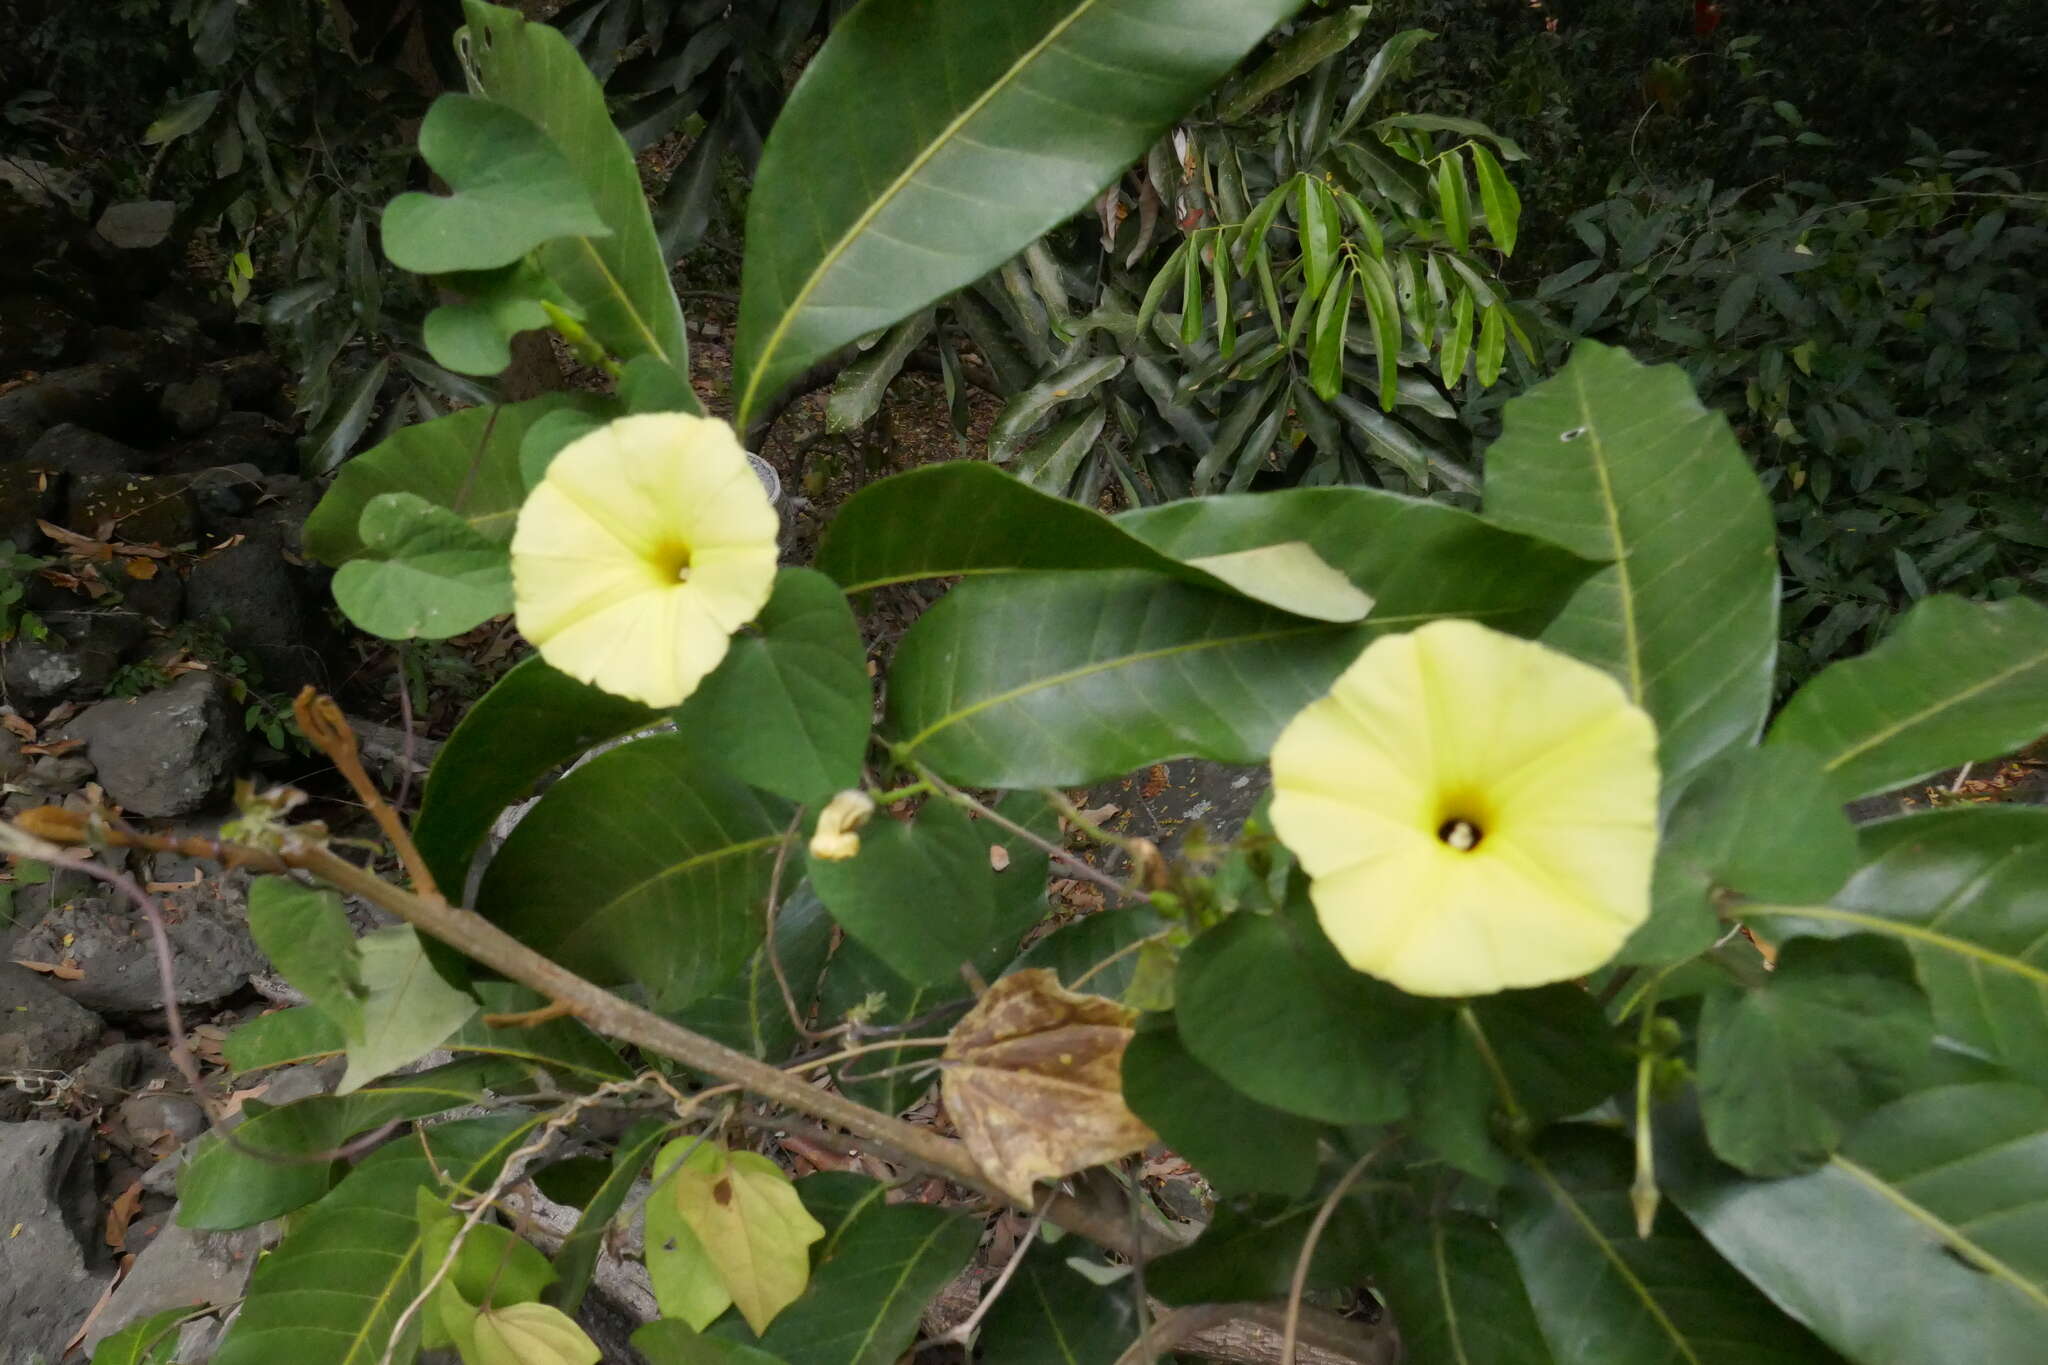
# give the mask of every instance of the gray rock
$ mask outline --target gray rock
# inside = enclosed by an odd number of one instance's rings
[[[183,479],[111,473],[78,474],[71,479],[67,502],[67,529],[97,537],[102,527],[110,526],[112,538],[142,544],[170,547],[194,542],[197,526],[196,510]]]
[[[234,408],[262,412],[269,411],[281,396],[286,377],[284,369],[274,357],[264,351],[219,361],[210,371],[219,377],[229,402]]]
[[[83,739],[107,794],[133,814],[155,817],[187,815],[204,809],[226,795],[241,766],[246,741],[240,711],[230,700],[227,683],[211,671],[185,674],[169,686],[138,699],[108,701],[89,708],[66,727],[65,736]]]
[[[170,1082],[178,1075],[166,1051],[156,1044],[143,1041],[127,1041],[109,1045],[95,1053],[74,1073],[74,1089],[86,1102],[104,1108],[111,1108],[130,1096],[140,1094],[154,1082]]]
[[[320,652],[310,641],[312,618],[298,583],[302,572],[285,559],[283,538],[259,526],[246,532],[246,539],[194,564],[187,578],[185,609],[188,620],[221,629],[227,643],[254,663],[267,689],[291,695],[307,684],[321,685],[326,675]]]
[[[68,421],[110,434],[123,435],[137,430],[143,407],[143,385],[135,371],[120,363],[82,365],[45,373],[34,380],[0,394],[0,459],[10,459],[22,454],[49,428]]]
[[[88,701],[103,696],[115,671],[146,634],[147,627],[136,613],[117,608],[56,611],[40,613],[49,633],[41,640],[19,638],[5,644],[0,666],[0,683],[4,683],[8,702],[19,708],[38,709],[62,700]]]
[[[188,1142],[200,1135],[207,1127],[204,1111],[190,1096],[163,1091],[153,1091],[131,1096],[117,1106],[118,1122],[132,1141],[144,1146],[152,1146],[167,1136],[177,1144]]]
[[[10,375],[26,369],[46,369],[64,365],[80,357],[91,341],[91,327],[74,313],[50,299],[35,294],[14,294],[0,297],[0,371]]]
[[[100,217],[95,229],[99,236],[115,248],[122,250],[145,250],[161,246],[169,236],[176,217],[176,204],[172,201],[130,201],[109,206]]]
[[[23,775],[21,784],[25,790],[47,802],[57,800],[81,789],[95,776],[96,770],[90,760],[76,754],[37,756]]]
[[[165,387],[159,402],[159,411],[180,435],[194,436],[214,426],[228,409],[223,384],[216,376],[204,374],[188,380],[173,382]]]
[[[39,160],[9,155],[0,157],[0,184],[31,205],[44,206],[65,205],[80,209],[91,201],[91,188],[82,172],[57,167]]]
[[[286,473],[297,465],[297,443],[286,426],[256,411],[230,411],[223,416],[199,437],[182,445],[167,461],[167,468],[177,472],[190,472],[226,465],[251,465],[266,473]]]
[[[105,1027],[97,1016],[51,987],[38,974],[9,962],[0,965],[0,1072],[28,1071],[70,1072],[87,1058]],[[0,1117],[22,1118],[35,1097],[20,1086],[0,1086]]]
[[[82,1124],[63,1120],[0,1125],[0,1324],[0,1365],[28,1365],[38,1357],[55,1362],[96,1302],[108,1277],[95,1266],[94,1196],[88,1131]]]
[[[52,987],[79,1004],[106,1014],[137,1015],[161,1009],[164,999],[149,929],[143,918],[126,904],[95,897],[80,897],[46,915],[41,922],[16,939],[14,955],[31,960],[70,962],[83,972],[77,980],[55,980]],[[264,961],[239,917],[191,914],[167,924],[177,999],[181,1005],[209,1004],[240,990]]]
[[[224,466],[204,468],[191,475],[188,486],[196,505],[202,531],[226,539],[233,533],[228,524],[246,515],[263,491],[263,472],[252,464],[232,464]]]
[[[267,1235],[264,1225],[224,1232],[184,1228],[172,1218],[154,1242],[138,1256],[132,1269],[95,1321],[82,1346],[89,1354],[102,1340],[138,1320],[175,1307],[226,1306],[241,1298]],[[181,1353],[179,1361],[190,1359]]]
[[[145,457],[128,445],[75,423],[65,422],[49,428],[27,451],[24,462],[33,468],[67,474],[88,473],[118,474],[132,471],[146,463]]]
[[[13,463],[0,467],[0,539],[10,542],[18,552],[33,553],[47,540],[37,522],[55,517],[61,506],[61,480],[25,463]]]

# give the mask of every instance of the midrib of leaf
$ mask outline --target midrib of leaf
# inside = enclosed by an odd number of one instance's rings
[[[2048,1310],[2048,1289],[2030,1280],[1968,1237],[1959,1229],[1923,1205],[1905,1195],[1898,1187],[1857,1163],[1838,1154],[1830,1157],[1830,1164],[1904,1213],[1939,1238],[1943,1244],[1968,1259],[1975,1268],[2011,1286],[2044,1310]]]
[[[2001,684],[2019,674],[2048,663],[2048,649],[2027,658],[2011,667],[1945,697],[1869,734],[1862,741],[1850,745],[1824,764],[1822,770],[1832,772],[1879,745],[1951,708]]]
[[[1768,904],[1757,903],[1740,906],[1743,918],[1760,917],[1806,918],[1852,925],[1860,929],[1919,942],[1989,964],[1999,969],[2031,980],[2040,988],[2048,991],[2048,969],[1970,941],[1907,921],[1835,907]]]
[[[1688,1365],[1704,1365],[1649,1289],[1620,1255],[1610,1241],[1551,1172],[1547,1164],[1531,1154],[1526,1159],[1552,1195],[1593,1242],[1615,1272],[1640,1301]]]
[[[895,1281],[879,1302],[856,1348],[849,1358],[849,1365],[857,1365],[872,1343],[887,1310],[901,1294],[907,1280],[937,1238],[947,1230],[948,1223],[940,1220],[920,1242],[911,1256],[905,1260],[899,1270]]]
[[[1464,1349],[1460,1324],[1460,1315],[1449,1286],[1444,1244],[1443,1226],[1440,1220],[1432,1223],[1431,1250],[1440,1299],[1443,1303],[1452,1352],[1458,1365],[1471,1365],[1470,1358]]]
[[[1100,1],[1080,0],[1067,17],[1054,24],[1042,38],[1024,51],[996,81],[944,126],[829,247],[786,306],[750,368],[747,385],[738,400],[736,424],[744,431],[763,374],[794,320],[830,270],[879,215],[985,106],[1012,86],[1024,71]]]
[[[1040,678],[995,694],[945,714],[898,746],[899,753],[907,756],[935,733],[996,706],[1085,677],[1142,662],[1202,651],[1251,644],[1333,629],[1327,622],[1322,624],[1182,643],[1157,649],[1125,654]]]
[[[605,283],[625,311],[653,354],[672,369],[675,364],[648,325],[642,314],[603,259],[590,238],[585,235],[575,238],[590,257],[591,262],[603,276]]]
[[[1624,647],[1630,698],[1639,705],[1643,704],[1644,694],[1639,633],[1634,602],[1632,576],[1628,559],[1629,547],[1620,525],[1619,512],[1600,428],[1594,420],[1583,374],[1574,370],[1572,375],[1580,415],[1590,444],[1589,449],[1599,489],[1617,577],[1624,635]]]
[[[696,854],[661,869],[615,894],[601,907],[578,924],[567,937],[556,942],[554,950],[559,953],[564,951],[594,925],[599,924],[622,903],[657,883],[685,874],[699,866],[755,851],[782,842],[784,835],[777,833],[735,843],[728,843],[711,850]]]
[[[1043,1284],[1035,1274],[1031,1279],[1031,1291],[1038,1300],[1052,1334],[1061,1359],[1067,1365],[1080,1365],[1079,1360],[1068,1343],[1052,1304],[1046,1297]]]

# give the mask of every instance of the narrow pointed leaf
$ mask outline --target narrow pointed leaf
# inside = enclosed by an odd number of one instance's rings
[[[1470,204],[1463,153],[1455,148],[1444,153],[1438,158],[1434,174],[1438,211],[1449,243],[1457,252],[1470,250]]]
[[[1491,150],[1475,142],[1470,149],[1479,184],[1489,235],[1504,255],[1512,256],[1517,239],[1521,208],[1520,197]]]
[[[1368,256],[1359,260],[1356,269],[1361,294],[1372,327],[1379,375],[1380,404],[1383,411],[1391,412],[1400,399],[1399,357],[1402,345],[1403,322],[1393,280],[1384,261]]]
[[[1295,0],[1022,0],[1003,8],[996,23],[985,10],[925,0],[887,0],[858,7],[839,23],[807,69],[767,141],[749,207],[749,239],[735,367],[740,425],[758,413],[791,376],[855,338],[878,329],[978,278],[1079,209],[1295,7]]]

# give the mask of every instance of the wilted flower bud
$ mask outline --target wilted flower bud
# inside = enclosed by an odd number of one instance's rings
[[[861,850],[858,830],[866,824],[875,810],[875,803],[863,790],[849,789],[837,793],[821,812],[809,846],[810,857],[828,861],[852,859]]]

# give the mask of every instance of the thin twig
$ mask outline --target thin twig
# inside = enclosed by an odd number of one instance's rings
[[[807,1042],[821,1041],[840,1032],[837,1028],[821,1032],[811,1030],[798,1006],[777,947],[778,912],[780,907],[780,890],[789,850],[803,817],[803,807],[798,806],[777,848],[771,872],[764,915],[765,921],[764,950],[790,1021],[800,1036]]]
[[[410,794],[415,747],[414,717],[405,662],[405,654],[402,649],[394,652],[398,687],[398,698],[403,734],[400,761],[401,768],[399,789],[393,805],[401,811],[406,807]]]
[[[935,1339],[935,1344],[954,1343],[964,1348],[969,1345],[981,1321],[995,1304],[1026,1257],[1044,1221],[1046,1204],[1042,1201],[1033,1213],[1026,1230],[1003,1269],[987,1287],[972,1312],[960,1323],[942,1336]]]
[[[337,766],[392,844],[417,892],[422,896],[439,897],[435,880],[399,814],[387,803],[362,765],[358,740],[335,701],[306,685],[294,702],[294,714],[302,733]]]
[[[1151,903],[1149,894],[1106,874],[1056,843],[1046,839],[943,780],[921,764],[913,764],[922,779],[931,785],[933,790],[1051,856],[1079,876],[1121,896]]]
[[[1302,1301],[1314,1253],[1325,1230],[1336,1209],[1353,1184],[1390,1143],[1391,1138],[1374,1146],[1348,1168],[1319,1208],[1304,1238],[1291,1279],[1282,1334],[1280,1365],[1295,1365],[1295,1350],[1300,1324]]]

